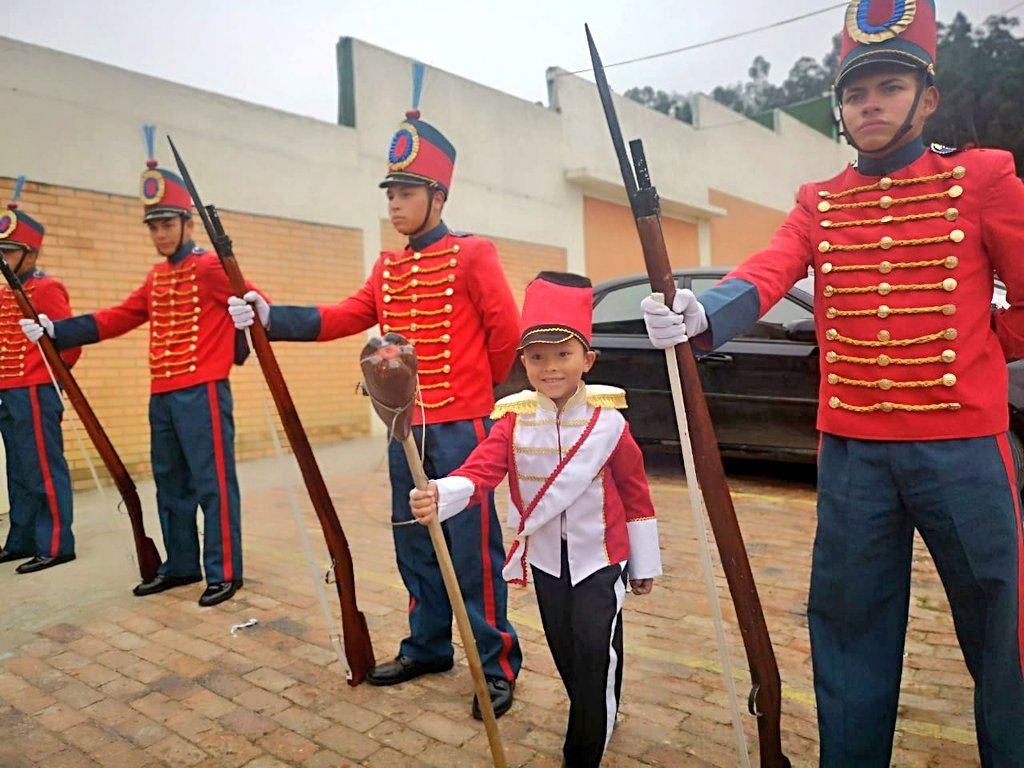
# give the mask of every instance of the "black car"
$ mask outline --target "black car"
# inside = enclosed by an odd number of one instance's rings
[[[803,278],[756,323],[714,351],[698,358],[698,369],[722,455],[814,463],[818,445],[816,422],[820,373],[813,317],[813,277]],[[598,353],[597,363],[588,377],[593,382],[621,387],[627,391],[629,408],[624,412],[634,436],[642,443],[678,443],[664,352],[650,345],[639,306],[651,290],[645,274],[604,281],[595,286],[592,345]],[[1011,437],[1018,469],[1024,455],[1019,437],[1024,436],[1024,361],[1010,363],[1010,395]],[[728,270],[720,268],[699,268],[675,271],[677,283],[698,295],[720,281]],[[527,380],[519,363],[498,394],[523,389]],[[997,282],[993,303],[1005,305],[1005,289]]]

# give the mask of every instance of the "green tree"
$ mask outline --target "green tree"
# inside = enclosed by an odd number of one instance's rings
[[[682,95],[674,92],[670,93],[660,90],[656,90],[649,86],[630,88],[624,93],[625,97],[633,100],[649,108],[685,122],[692,124],[692,109],[689,95]]]
[[[998,147],[1014,153],[1019,173],[1024,173],[1024,105],[1019,94],[1024,80],[1024,40],[1015,36],[1012,30],[1019,25],[1019,19],[1002,16],[990,16],[980,28],[974,28],[962,13],[958,13],[949,25],[940,25],[935,83],[940,93],[939,109],[926,126],[924,139],[954,146]]]
[[[961,12],[949,24],[939,24],[936,84],[941,95],[939,109],[926,126],[925,140],[949,145],[1003,148],[1015,154],[1018,172],[1024,175],[1024,101],[1021,97],[1021,88],[1024,83],[1024,39],[1014,34],[1020,22],[1017,17],[991,16],[979,27],[974,27]],[[761,56],[755,57],[748,71],[748,81],[715,87],[709,95],[724,105],[750,117],[772,109],[784,108],[828,92],[838,67],[841,36],[835,35],[830,50],[819,62],[805,55],[792,64],[786,79],[777,87],[768,80],[772,65]],[[688,98],[648,88],[631,88],[625,95],[676,117],[677,104],[688,103]]]

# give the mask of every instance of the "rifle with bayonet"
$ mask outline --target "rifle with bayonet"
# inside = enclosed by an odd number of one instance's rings
[[[162,561],[154,542],[145,532],[141,503],[133,481],[66,363],[50,337],[44,332],[39,341],[39,346],[52,372],[72,404],[99,455],[111,476],[124,502],[131,525],[140,575],[144,582],[154,580]],[[0,256],[0,269],[9,286],[24,317],[39,323],[39,318],[20,280],[4,259]]]
[[[252,341],[265,379],[274,401],[287,437],[297,461],[312,504],[322,529],[331,559],[341,610],[345,656],[350,668],[349,684],[354,686],[362,683],[375,661],[365,617],[357,607],[353,563],[347,540],[317,462],[263,325],[257,320],[250,328]],[[204,207],[184,162],[173,143],[168,137],[176,163],[213,246],[227,274],[232,290],[241,298],[248,288],[233,252],[231,241],[226,234],[214,205]]]
[[[688,341],[675,346],[675,356],[683,391],[685,411],[695,459],[696,479],[703,492],[705,503],[736,613],[752,680],[747,709],[757,718],[761,768],[790,768],[790,763],[781,748],[781,681],[768,630],[732,501],[693,353]],[[660,204],[656,189],[652,186],[641,140],[630,141],[632,166],[629,161],[603,66],[588,26],[586,32],[598,90],[641,243],[645,264],[652,290],[663,294],[667,305],[672,306],[676,286],[661,225]]]

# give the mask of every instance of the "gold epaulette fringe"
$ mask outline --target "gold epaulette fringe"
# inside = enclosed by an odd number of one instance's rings
[[[532,390],[525,390],[505,397],[497,402],[490,416],[491,420],[498,420],[508,413],[525,414],[532,414],[536,412],[538,407],[538,394]],[[586,385],[585,391],[587,403],[593,407],[623,409],[628,408],[625,391],[619,388],[605,385]]]
[[[589,405],[596,407],[619,409],[623,409],[627,408],[626,395],[625,391],[619,388],[605,385],[586,385],[586,398]]]
[[[498,420],[508,413],[525,414],[531,414],[536,411],[538,403],[537,393],[532,390],[524,390],[517,393],[501,398],[496,404],[490,416],[491,420]]]

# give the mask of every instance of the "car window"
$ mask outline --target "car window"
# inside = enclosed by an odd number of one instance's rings
[[[593,333],[615,333],[646,334],[640,304],[642,300],[650,294],[650,286],[646,281],[618,287],[603,294],[597,298],[593,313]]]
[[[764,314],[760,320],[735,337],[737,339],[754,339],[758,340],[771,339],[786,340],[785,328],[787,324],[797,320],[813,319],[812,311],[787,296],[783,298]],[[710,277],[696,277],[691,280],[691,289],[698,296],[718,282],[720,278]]]

